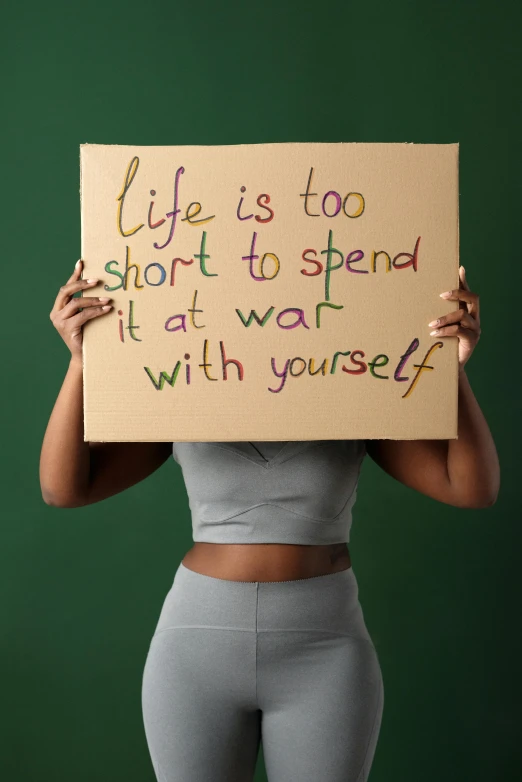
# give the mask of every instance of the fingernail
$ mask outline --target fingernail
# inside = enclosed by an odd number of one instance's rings
[[[77,260],[77,261],[75,265],[75,268],[79,268],[77,267],[81,264],[82,260],[81,259]]]
[[[110,301],[110,297],[99,297],[99,300],[102,302],[106,302]]]
[[[451,291],[447,291],[440,294],[440,297],[444,298],[448,298],[451,297],[452,293]]]
[[[438,325],[439,321],[438,319],[437,319],[433,321],[427,324],[429,325],[427,326],[432,327]]]
[[[430,336],[433,335],[435,335],[439,333],[439,330],[434,330],[430,332]]]
[[[92,283],[100,281],[97,279],[99,278],[94,278],[90,279],[87,279],[86,282],[88,283]]]
[[[107,310],[111,308],[113,306],[111,305],[105,305],[101,308],[104,310]]]

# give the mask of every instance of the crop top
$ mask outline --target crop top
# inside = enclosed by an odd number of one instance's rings
[[[365,440],[315,440],[311,441],[261,442],[174,442],[172,453],[174,459],[181,467],[191,509],[193,538],[195,542],[225,543],[276,543],[318,545],[348,542],[360,471],[366,451]]]

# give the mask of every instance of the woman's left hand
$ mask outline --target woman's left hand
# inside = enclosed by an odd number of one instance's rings
[[[464,266],[459,266],[459,278],[460,282],[459,289],[450,291],[440,294],[442,298],[458,301],[459,309],[441,317],[429,323],[429,327],[437,326],[436,330],[430,332],[430,336],[459,336],[459,372],[469,359],[480,337],[479,295],[471,291],[466,280]]]

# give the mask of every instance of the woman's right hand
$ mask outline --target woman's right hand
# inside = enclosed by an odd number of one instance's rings
[[[84,280],[80,277],[84,262],[80,259],[76,264],[73,273],[65,285],[61,287],[49,317],[70,350],[72,359],[82,364],[82,343],[83,339],[82,326],[88,320],[107,313],[111,310],[113,304],[105,304],[110,301],[110,297],[73,297],[74,292],[95,287],[99,283],[99,279]],[[81,308],[83,312],[77,312]]]

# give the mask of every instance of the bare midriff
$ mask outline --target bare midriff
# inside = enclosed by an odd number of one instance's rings
[[[266,544],[221,544],[198,542],[186,554],[182,561],[184,566],[201,574],[228,580],[270,582],[311,578],[344,570],[352,566],[347,543],[322,545]]]

